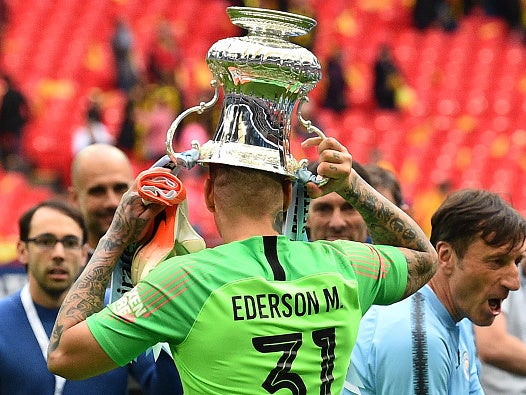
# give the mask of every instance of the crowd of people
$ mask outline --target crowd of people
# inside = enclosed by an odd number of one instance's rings
[[[12,318],[0,323],[0,393],[154,393],[230,393],[274,393],[281,389],[300,394],[311,392],[357,394],[471,393],[517,395],[526,391],[526,325],[522,312],[526,266],[526,221],[502,196],[479,189],[447,190],[430,220],[429,234],[417,223],[395,173],[378,163],[359,163],[352,158],[352,150],[333,138],[308,138],[301,147],[316,149],[317,157],[307,168],[327,182],[305,184],[310,198],[306,227],[308,241],[293,241],[281,234],[283,218],[293,199],[291,178],[241,164],[210,163],[182,174],[183,183],[198,186],[186,197],[194,211],[189,222],[205,213],[213,219],[217,234],[198,227],[211,248],[154,262],[154,270],[117,301],[110,300],[112,277],[127,252],[152,240],[152,232],[166,207],[157,203],[144,203],[132,163],[137,154],[148,166],[164,155],[164,138],[168,127],[183,107],[172,73],[177,52],[166,25],[159,26],[159,41],[148,62],[148,84],[144,84],[132,63],[133,34],[121,20],[113,40],[118,84],[128,97],[127,115],[116,139],[105,131],[98,102],[93,101],[86,112],[87,127],[80,128],[72,146],[71,184],[64,195],[35,204],[20,217],[16,259],[26,269],[27,285],[0,300],[0,313]],[[327,106],[338,113],[346,107],[344,80],[337,53],[332,61]],[[201,123],[191,119],[175,143],[180,151],[190,148],[192,136],[202,141],[210,138],[212,119]],[[379,107],[396,110],[396,93],[377,90]],[[396,87],[397,69],[394,64],[384,65],[384,86]],[[162,341],[169,346],[156,355],[150,350]],[[390,63],[388,47],[382,49],[381,61]]]
[[[50,373],[46,365],[49,337],[64,297],[90,258],[99,240],[109,227],[119,201],[133,181],[131,164],[125,154],[116,147],[106,144],[93,144],[80,151],[75,158],[72,170],[73,183],[66,198],[43,201],[27,210],[19,220],[19,240],[17,246],[17,259],[26,269],[28,283],[19,290],[0,300],[0,311],[12,319],[3,321],[0,331],[1,344],[0,353],[0,392],[16,394],[39,393],[72,394],[99,394],[182,393],[181,383],[171,357],[163,350],[155,361],[152,353],[144,353],[125,366],[87,380],[75,381],[65,380]],[[31,379],[27,381],[28,369]]]
[[[401,188],[392,172],[373,163],[363,166],[345,157],[346,149],[331,138],[320,151],[320,160],[310,166],[336,185],[325,190],[309,185],[312,198],[307,223],[309,238],[307,245],[327,242],[352,264],[349,269],[358,283],[360,312],[355,319],[342,318],[358,331],[344,392],[362,394],[433,392],[483,393],[497,386],[495,392],[520,393],[526,380],[520,376],[522,337],[520,320],[521,266],[526,250],[526,220],[498,195],[484,190],[460,190],[449,195],[433,215],[431,241],[401,208],[404,204]],[[160,209],[144,206],[136,191],[129,160],[121,150],[109,144],[93,144],[78,153],[72,167],[72,184],[67,199],[44,201],[26,211],[19,221],[18,259],[26,267],[28,284],[0,301],[0,310],[13,317],[0,326],[0,366],[2,392],[25,393],[35,388],[63,389],[61,393],[99,393],[101,388],[107,393],[122,393],[124,387],[140,391],[182,393],[180,373],[189,391],[212,391],[204,383],[213,377],[214,385],[235,394],[220,366],[235,365],[237,352],[231,356],[225,351],[235,349],[225,340],[225,347],[205,345],[175,341],[213,333],[222,338],[225,328],[217,323],[219,316],[187,323],[200,329],[197,334],[183,331],[175,337],[152,325],[152,338],[123,356],[124,344],[109,357],[94,351],[102,346],[108,356],[115,338],[104,344],[107,321],[89,325],[72,340],[60,340],[73,349],[49,365],[60,374],[55,376],[45,367],[47,345],[62,302],[73,311],[82,311],[82,298],[101,298],[93,313],[103,307],[108,298],[107,284],[117,259],[128,244],[133,244],[146,223],[143,217],[149,207],[153,219]],[[272,253],[267,242],[279,234],[274,222],[290,201],[290,180],[257,170],[212,165],[204,196],[226,245],[194,254],[188,259],[161,262],[157,281],[165,282],[181,270],[215,261],[223,288],[230,285],[228,270],[236,269],[235,283],[252,277],[256,268],[248,265],[247,272],[237,273],[247,263],[243,249],[258,249],[254,237],[264,243],[265,256]],[[302,268],[300,277],[332,268],[334,256],[297,247],[285,254],[283,236],[277,236],[279,266],[288,274]],[[360,280],[366,252],[365,245],[395,266],[370,269],[392,272],[392,283],[383,284]],[[437,270],[420,268],[432,248],[427,247],[419,258],[404,248],[422,248],[429,242],[436,250],[439,264]],[[164,350],[155,362],[152,354],[143,353],[160,339],[170,342],[177,363]],[[495,335],[512,342],[516,362],[506,353],[511,348],[495,347]],[[165,318],[181,315],[190,302],[181,299],[182,311],[170,302]],[[84,286],[65,299],[78,275],[86,278]],[[395,251],[381,245],[385,243],[402,247],[405,257],[397,262]],[[232,313],[244,321],[251,312],[239,305]],[[218,283],[195,279],[213,295]],[[299,382],[307,388],[315,385],[305,370]],[[27,355],[32,355],[32,380],[26,380]],[[314,334],[325,320],[318,316],[310,325]],[[191,356],[196,354],[211,356],[204,366]],[[255,349],[260,353],[273,344],[271,337]],[[103,309],[113,320],[125,312]],[[64,312],[63,326],[77,329]],[[281,280],[288,291],[296,276]],[[76,349],[81,353],[70,361],[63,357]],[[259,368],[247,369],[246,385]],[[511,381],[501,381],[498,369],[508,373]],[[416,232],[418,239],[405,240],[407,232]],[[137,323],[137,333],[145,334],[145,325]],[[124,325],[122,329],[129,342],[129,324]],[[309,292],[316,282],[298,289]],[[229,337],[239,342],[245,332]],[[162,298],[172,299],[168,288]],[[331,297],[347,295],[342,289]],[[247,287],[264,288],[249,281]],[[352,298],[340,306],[353,306]],[[220,365],[212,369],[210,362],[216,360]],[[229,259],[215,258],[216,251]],[[233,296],[243,292],[236,285]],[[178,373],[178,365],[190,370]],[[303,329],[306,322],[299,320],[297,325]],[[289,253],[297,259],[284,260]],[[262,185],[267,185],[268,193],[262,192]],[[399,222],[395,228],[389,224],[394,220]],[[252,199],[255,189],[260,199]],[[479,349],[483,364],[478,365]],[[92,313],[77,313],[87,318]],[[98,278],[100,269],[107,274]],[[389,368],[396,363],[396,372]]]

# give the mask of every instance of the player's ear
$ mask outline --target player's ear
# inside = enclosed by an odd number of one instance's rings
[[[283,211],[286,211],[290,205],[292,200],[292,181],[288,180],[285,180],[282,187],[283,191]]]
[[[439,241],[436,247],[438,258],[438,263],[443,269],[444,273],[451,274],[456,266],[458,258],[451,244],[447,242],[443,241]]]
[[[67,197],[68,201],[72,203],[73,205],[77,205],[78,207],[78,196],[77,192],[73,186],[69,186],[67,189]]]
[[[210,178],[205,179],[204,190],[204,197],[207,208],[213,214],[215,211],[214,186],[213,183]]]

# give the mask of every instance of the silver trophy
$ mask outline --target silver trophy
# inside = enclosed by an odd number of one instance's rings
[[[293,203],[285,218],[284,233],[292,239],[305,239],[305,221],[308,208],[308,200],[304,187],[307,180],[322,184],[326,180],[313,176],[306,168],[307,160],[295,160],[290,151],[290,135],[292,127],[292,117],[295,107],[298,120],[308,131],[324,138],[324,133],[302,117],[300,108],[308,100],[307,95],[321,79],[321,66],[317,58],[307,49],[291,42],[288,38],[308,33],[317,23],[314,19],[304,16],[280,11],[246,7],[228,7],[227,12],[232,23],[248,31],[247,36],[222,39],[212,45],[207,54],[206,61],[214,77],[211,84],[215,91],[213,98],[181,113],[172,124],[167,133],[166,145],[168,161],[175,167],[174,173],[181,167],[191,168],[197,163],[204,165],[216,163],[253,168],[285,175],[295,180]],[[190,149],[181,153],[174,152],[173,142],[176,129],[184,118],[194,112],[201,113],[216,104],[220,95],[220,88],[224,93],[221,114],[213,139],[203,144],[194,140]]]
[[[296,106],[298,119],[309,131],[324,136],[321,131],[302,118],[301,106],[307,99],[307,95],[321,78],[321,66],[317,58],[307,49],[289,41],[290,37],[306,34],[317,24],[315,20],[305,16],[279,11],[246,7],[228,7],[227,12],[232,23],[248,31],[247,36],[226,38],[218,41],[209,49],[206,59],[214,78],[211,84],[215,89],[215,95],[211,101],[189,109],[182,113],[173,123],[167,134],[166,146],[168,155],[174,163],[183,162],[193,165],[193,160],[187,161],[189,154],[181,155],[173,151],[173,141],[175,130],[184,117],[193,112],[200,113],[217,103],[220,87],[225,92],[220,119],[213,139],[200,146],[197,142],[192,148],[198,150],[198,164],[218,163],[255,168],[298,178],[297,172],[303,167],[303,161],[298,162],[291,154],[289,143],[292,123],[291,118]]]

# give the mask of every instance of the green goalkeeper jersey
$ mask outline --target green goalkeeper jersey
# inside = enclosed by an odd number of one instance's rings
[[[389,304],[400,300],[406,287],[407,265],[404,255],[394,247],[343,241],[329,242],[325,241],[309,242],[290,241],[286,236],[263,236],[249,239],[166,260],[153,269],[137,286],[118,300],[87,320],[90,329],[98,343],[117,364],[124,365],[149,347],[161,341],[169,344],[183,383],[185,394],[340,394],[361,318],[372,304]]]

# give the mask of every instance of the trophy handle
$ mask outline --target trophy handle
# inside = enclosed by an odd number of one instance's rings
[[[202,114],[204,110],[206,110],[213,106],[217,102],[219,95],[219,83],[215,80],[211,80],[210,84],[214,89],[214,95],[210,101],[206,102],[202,102],[198,105],[187,109],[177,116],[175,120],[172,123],[167,132],[166,143],[166,151],[171,160],[175,163],[177,163],[177,154],[173,148],[173,140],[177,126],[181,123],[183,119],[193,112],[197,112],[198,114]]]
[[[305,183],[309,181],[314,183],[321,187],[327,183],[329,179],[322,177],[318,175],[314,175],[306,169],[308,161],[304,159],[305,160],[300,161],[300,170],[296,172],[296,175],[301,182]],[[301,113],[301,108],[303,104],[309,101],[308,97],[304,96],[299,99],[300,100],[297,109],[297,117],[301,125],[305,127],[308,133],[314,133],[323,139],[326,139],[326,135],[318,128],[312,125],[312,121],[304,119]]]
[[[318,128],[312,125],[312,122],[309,120],[305,120],[302,115],[301,113],[301,109],[304,103],[307,103],[309,100],[307,96],[303,96],[300,100],[297,109],[297,117],[301,125],[305,127],[308,133],[314,133],[316,134],[323,139],[327,138],[326,137],[324,133]]]

